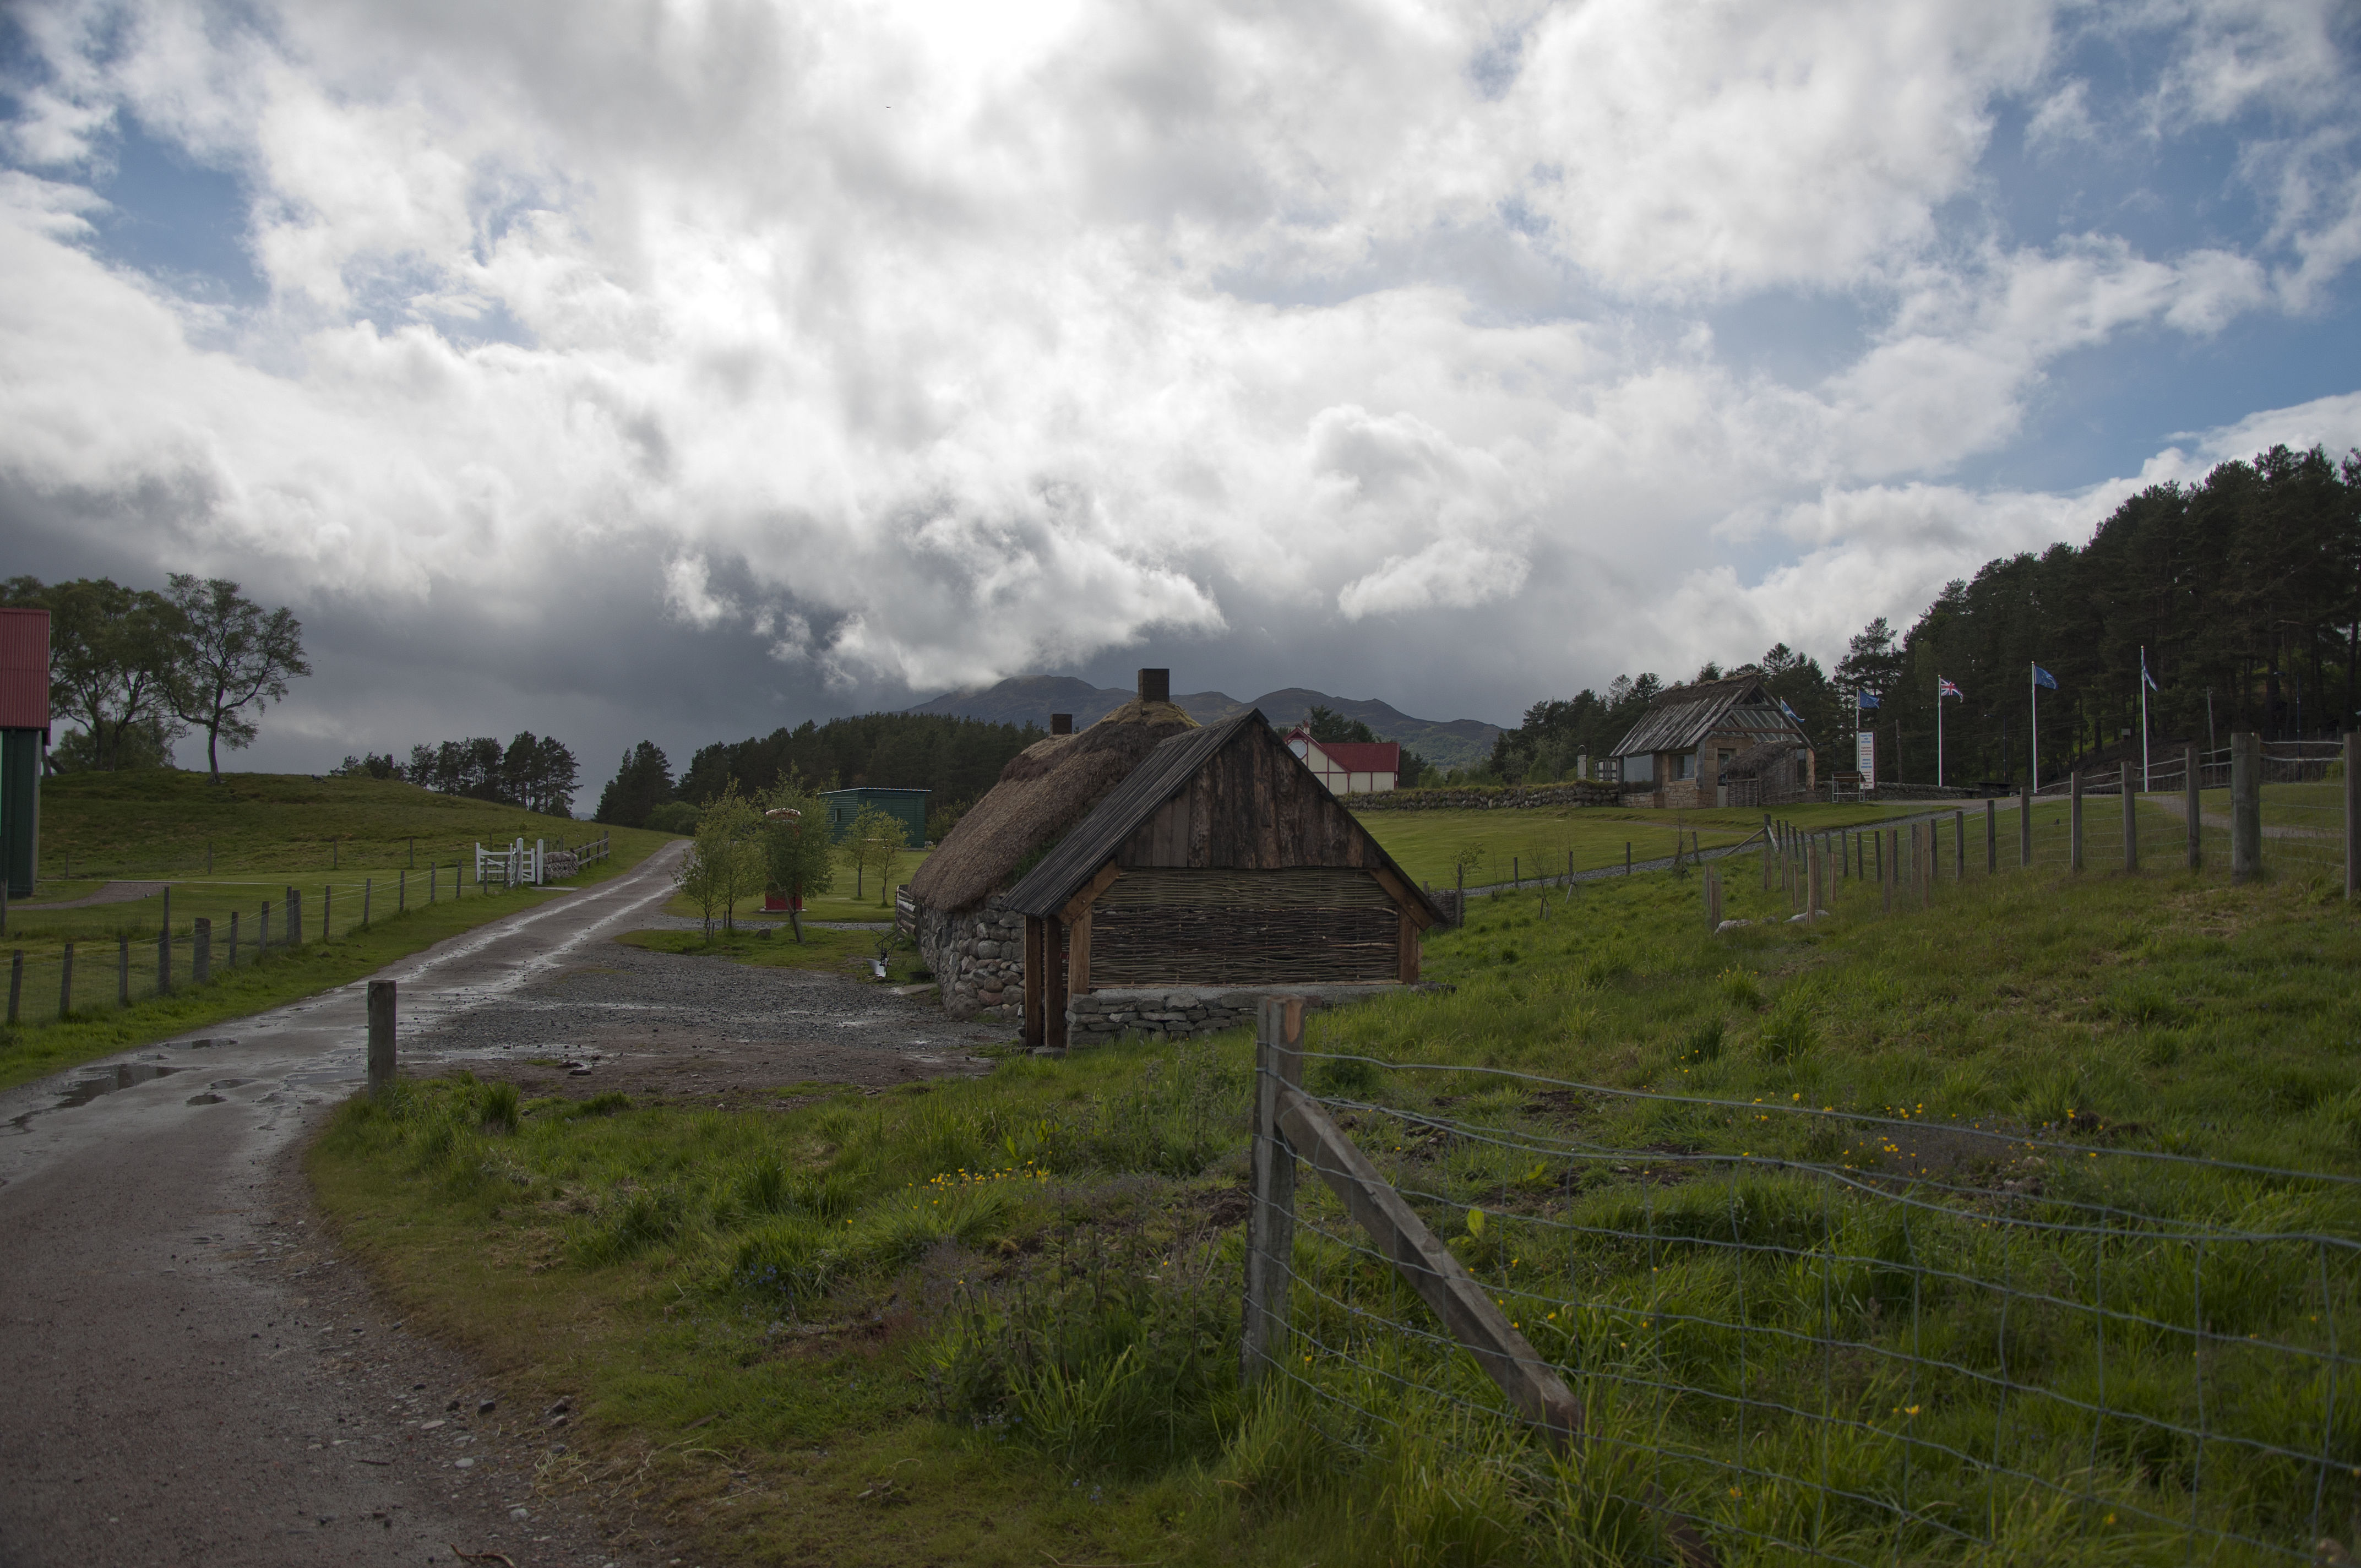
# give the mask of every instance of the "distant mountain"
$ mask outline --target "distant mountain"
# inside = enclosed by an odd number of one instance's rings
[[[1466,766],[1488,756],[1499,727],[1473,719],[1439,721],[1409,717],[1384,701],[1347,699],[1298,686],[1268,693],[1245,703],[1218,691],[1177,695],[1174,701],[1202,725],[1219,722],[1252,707],[1283,729],[1301,719],[1314,706],[1323,706],[1348,718],[1365,721],[1382,740],[1400,741],[1431,762],[1444,767]],[[993,686],[973,691],[949,693],[906,711],[1047,727],[1052,712],[1072,713],[1078,729],[1092,723],[1135,696],[1126,688],[1099,688],[1075,677],[1038,676],[1006,679]]]

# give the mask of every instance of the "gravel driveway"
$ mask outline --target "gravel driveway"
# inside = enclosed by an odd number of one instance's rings
[[[504,1552],[521,1568],[680,1562],[659,1524],[596,1516],[578,1497],[544,1495],[533,1483],[552,1442],[536,1412],[507,1409],[461,1356],[402,1327],[313,1223],[296,1158],[332,1105],[362,1081],[365,986],[357,984],[0,1094],[0,1369],[10,1404],[0,1439],[0,1568],[185,1563],[251,1565],[450,1563],[452,1551]],[[658,921],[677,845],[609,883],[552,895],[397,964],[403,1070],[427,1072],[460,1065],[568,1094],[619,1087],[654,1098],[723,1101],[813,1079],[869,1083],[984,1068],[967,1050],[1004,1033],[949,1025],[936,1008],[850,979],[641,952],[607,938]]]

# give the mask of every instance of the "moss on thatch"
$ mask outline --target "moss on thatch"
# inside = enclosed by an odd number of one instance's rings
[[[972,807],[924,861],[911,883],[911,895],[921,907],[944,911],[963,909],[1012,884],[1022,869],[1057,843],[1165,739],[1198,726],[1178,705],[1133,700],[1076,734],[1045,738],[1008,762],[995,786]]]

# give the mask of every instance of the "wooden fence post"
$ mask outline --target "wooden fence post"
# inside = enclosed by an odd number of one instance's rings
[[[1258,1006],[1255,1114],[1250,1162],[1251,1204],[1248,1218],[1241,1375],[1249,1387],[1285,1352],[1289,1332],[1297,1153],[1280,1127],[1281,1097],[1302,1083],[1302,997],[1265,997]]]
[[[63,946],[58,1018],[62,1022],[70,1015],[71,1009],[71,993],[74,954],[74,943],[68,941]]]
[[[2261,738],[2256,731],[2233,734],[2232,781],[2232,881],[2244,882],[2257,878],[2262,872],[2260,799],[2261,775]]]
[[[396,982],[388,979],[369,981],[367,992],[368,1037],[367,1053],[368,1087],[373,1095],[382,1096],[392,1084],[396,1065]]]
[[[1581,1437],[1584,1421],[1583,1405],[1494,1301],[1318,1104],[1291,1085],[1275,1094],[1279,1129],[1335,1192],[1386,1257],[1528,1420],[1557,1447]]]
[[[201,916],[193,920],[191,974],[192,982],[203,985],[210,978],[210,967],[211,923],[209,918]]]
[[[373,879],[365,878],[363,905],[360,924],[364,929],[370,924],[370,906]]]
[[[2083,814],[2084,777],[2082,769],[2077,768],[2070,772],[2070,817],[2069,830],[2070,871],[2078,873],[2084,870],[2084,817]]]
[[[1963,807],[1955,810],[1954,817],[1955,836],[1955,881],[1965,881],[1965,815]]]
[[[5,1023],[13,1026],[18,1023],[24,965],[24,957],[22,949],[16,949],[12,955]]]
[[[2188,869],[2192,872],[2202,871],[2203,862],[2202,835],[2202,754],[2196,743],[2191,742],[2184,748],[2184,811],[2186,821]]]
[[[1997,869],[1997,812],[1996,798],[1987,795],[1986,800],[1986,825],[1987,876],[1996,874]]]
[[[2136,781],[2127,762],[2120,767],[2120,794],[2124,817],[2123,830],[2124,870],[2127,874],[2138,872],[2138,855]]]
[[[126,936],[118,938],[118,1005],[127,1007],[129,1003],[129,939]]]
[[[239,912],[233,910],[230,916],[228,948],[226,957],[226,967],[234,970],[236,964],[239,936]]]
[[[2020,866],[2029,868],[2033,863],[2033,813],[2035,795],[2034,788],[2028,784],[2020,793],[2019,802],[2020,811]]]
[[[2356,831],[2361,828],[2361,732],[2349,732],[2344,737],[2343,752],[2344,777],[2345,894],[2348,902],[2361,895],[2361,834]]]

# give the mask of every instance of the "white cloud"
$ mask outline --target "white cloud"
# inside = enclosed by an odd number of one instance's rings
[[[2061,22],[2038,0],[1742,6],[1616,0],[1555,8],[1380,0],[1307,11],[1160,1],[994,12],[920,5],[393,8],[334,2],[261,11],[60,1],[27,7],[28,46],[49,72],[22,93],[0,188],[0,478],[60,507],[115,516],[155,561],[260,575],[325,604],[359,593],[424,608],[467,603],[516,642],[739,638],[781,680],[882,695],[1071,663],[1160,638],[1294,659],[1385,647],[1412,618],[1466,629],[1442,665],[1567,646],[1598,662],[1649,647],[1721,655],[1744,626],[1811,644],[2095,503],[1946,484],[1966,459],[2006,447],[2051,364],[2136,330],[2210,335],[2246,314],[2320,301],[2361,252],[2349,155],[2324,120],[2345,81],[2298,58],[2306,23],[2209,8],[2141,14],[2179,41],[2153,91],[2206,117],[2268,102],[2309,137],[2301,155],[2255,152],[2289,227],[2145,250],[2103,226],[2041,244],[2006,239],[1985,214],[1986,148],[2004,106],[2027,105],[2048,168],[2096,157],[2087,89],[2055,74]],[[109,137],[129,119],[237,177],[264,302],[225,311],[103,258]],[[1855,308],[1860,342],[1823,373],[1781,378],[1720,357],[1708,319],[1777,295]],[[564,595],[503,589],[585,574],[619,607],[587,627]]]

